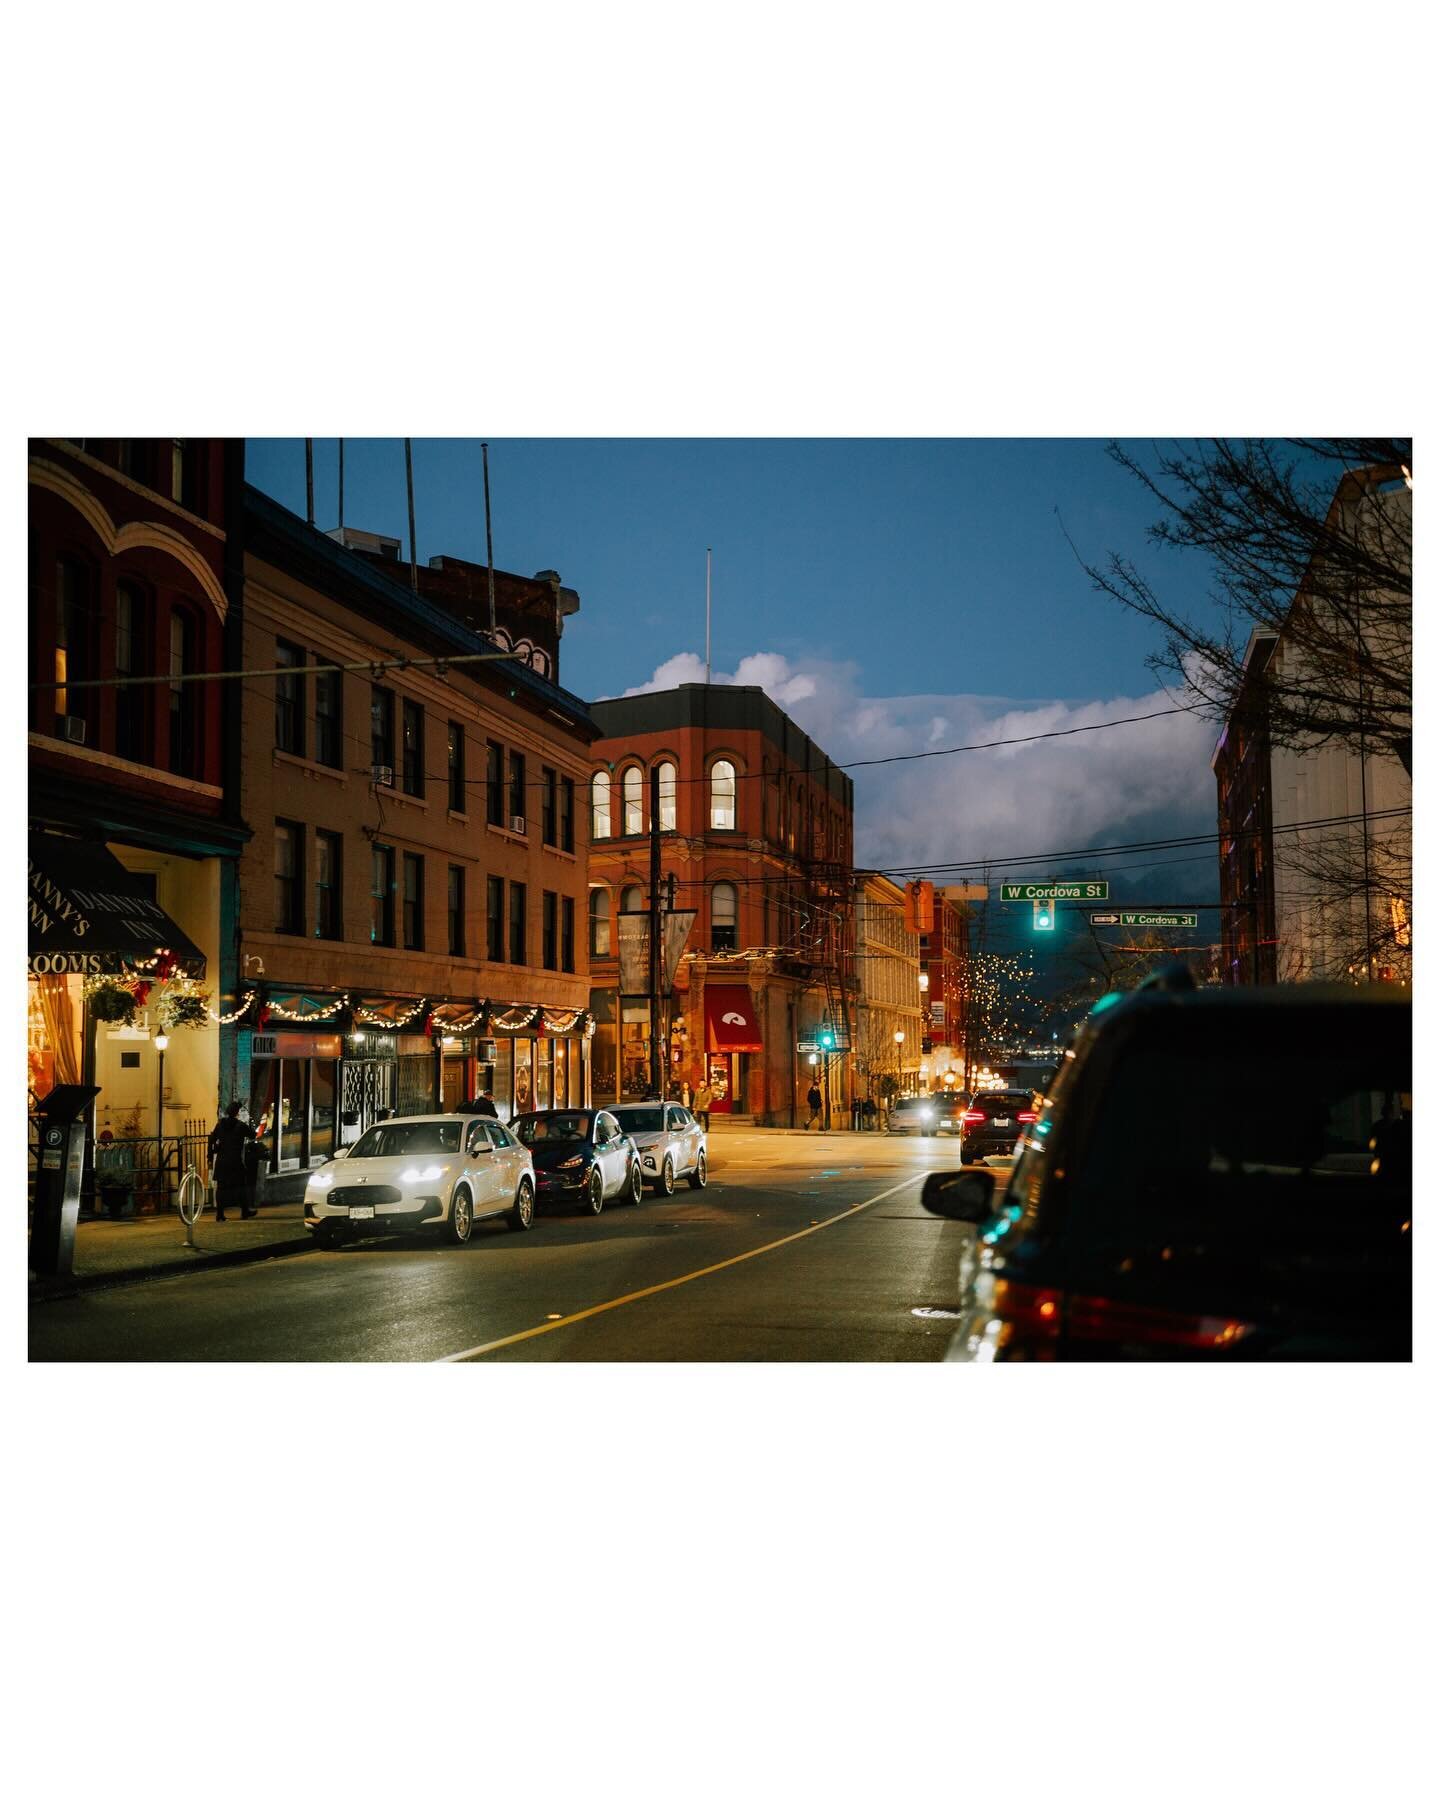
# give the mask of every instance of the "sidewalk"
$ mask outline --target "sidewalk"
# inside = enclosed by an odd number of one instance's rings
[[[311,1236],[304,1228],[299,1198],[261,1205],[257,1217],[243,1220],[238,1211],[227,1212],[225,1223],[217,1222],[212,1211],[204,1212],[194,1228],[195,1249],[187,1248],[185,1227],[177,1213],[153,1214],[124,1219],[82,1219],[76,1230],[73,1274],[69,1278],[42,1279],[30,1272],[29,1291],[31,1300],[53,1299],[93,1288],[256,1261],[305,1251],[313,1246]]]

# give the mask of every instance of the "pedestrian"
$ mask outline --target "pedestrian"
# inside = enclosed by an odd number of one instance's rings
[[[875,1118],[876,1108],[873,1096],[867,1095],[863,1103],[862,1110],[864,1129],[872,1132],[875,1128]]]
[[[458,1113],[475,1116],[483,1116],[498,1119],[498,1114],[492,1095],[487,1089],[457,1108]]]
[[[708,1133],[710,1126],[710,1111],[714,1095],[707,1081],[695,1091],[691,1110]]]
[[[818,1085],[812,1083],[807,1098],[810,1111],[810,1118],[809,1125],[819,1126],[822,1103],[822,1095]]]
[[[248,1120],[248,1114],[242,1112],[241,1119],[246,1131],[243,1144],[243,1160],[245,1175],[245,1206],[242,1213],[243,1217],[256,1217],[258,1212],[257,1197],[259,1176],[262,1159],[261,1146]]]
[[[248,1128],[239,1119],[240,1103],[233,1100],[209,1136],[208,1147],[216,1190],[216,1222],[225,1222],[227,1204],[239,1206],[244,1212],[246,1196],[246,1173],[244,1161],[244,1145]]]
[[[861,1103],[858,1093],[852,1097],[850,1110],[851,1114],[851,1125],[852,1131],[860,1130],[861,1114]]]

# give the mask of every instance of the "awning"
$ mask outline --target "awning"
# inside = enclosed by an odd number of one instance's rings
[[[30,974],[121,974],[164,951],[173,952],[181,972],[199,977],[205,971],[205,955],[147,893],[144,879],[128,871],[100,844],[38,831],[29,834],[28,905],[28,953]]]
[[[708,1049],[714,1052],[759,1052],[763,1050],[753,997],[748,986],[722,984],[713,986],[706,984],[705,1003]]]

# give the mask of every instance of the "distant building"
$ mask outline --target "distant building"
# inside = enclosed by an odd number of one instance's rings
[[[893,1076],[900,1092],[916,1092],[920,1077],[926,1021],[920,984],[919,935],[906,925],[904,889],[882,874],[870,872],[857,876],[855,951],[858,995],[856,1032],[853,1059],[859,1095],[880,1101],[887,1076]]]
[[[641,1098],[649,1088],[650,1024],[644,981],[622,981],[619,918],[649,909],[650,771],[658,768],[662,872],[675,881],[676,907],[696,914],[679,967],[674,997],[658,1027],[672,1086],[710,1084],[714,1113],[778,1126],[804,1119],[810,1080],[826,1072],[832,1113],[849,1104],[848,1044],[853,1032],[853,783],[759,687],[685,684],[677,688],[593,703],[590,713],[603,735],[594,746],[589,798],[589,937],[595,1029],[595,1101]],[[809,1049],[828,1020],[839,1053],[811,1067]]]
[[[926,1013],[922,1085],[931,1090],[951,1086],[963,1088],[967,1081],[967,1037],[969,990],[970,923],[973,906],[985,903],[989,890],[981,884],[939,886],[935,889],[933,930],[920,938],[919,952],[922,998]]]

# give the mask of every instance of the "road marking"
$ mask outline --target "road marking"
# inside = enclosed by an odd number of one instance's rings
[[[566,1327],[572,1324],[671,1289],[777,1249],[825,1229],[891,1197],[924,1175],[926,1171],[920,1171],[865,1202],[853,1204],[844,1211],[783,1238],[698,1270],[590,1307],[553,1322],[547,1322],[436,1360],[440,1362],[462,1362]]]

